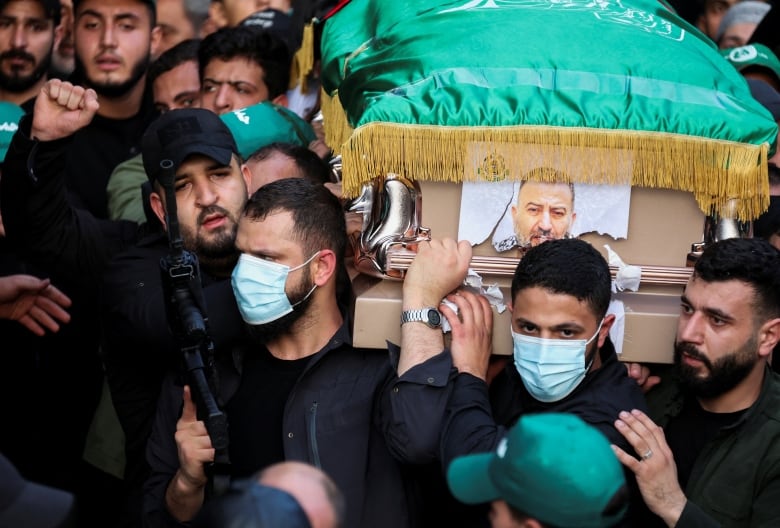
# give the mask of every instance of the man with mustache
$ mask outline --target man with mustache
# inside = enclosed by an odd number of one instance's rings
[[[454,374],[448,353],[436,353],[417,362],[415,342],[402,330],[402,346],[382,350],[352,346],[350,312],[339,292],[348,276],[344,261],[348,242],[343,209],[339,200],[322,185],[305,178],[285,178],[264,185],[251,196],[239,217],[235,245],[241,253],[230,277],[237,307],[249,336],[227,353],[216,354],[216,393],[229,422],[229,477],[242,479],[278,462],[294,460],[312,464],[328,474],[345,495],[346,511],[343,528],[401,528],[415,526],[421,503],[409,495],[418,489],[417,473],[436,461],[438,447],[438,426],[447,397],[447,380]],[[204,422],[199,420],[189,387],[169,376],[162,390],[146,453],[152,472],[145,484],[144,507],[145,527],[186,526],[214,496],[209,490],[208,462],[221,460]],[[409,325],[436,331],[410,319]],[[405,290],[404,302],[416,307]]]
[[[74,5],[74,18],[75,70],[69,80],[73,84],[93,89],[99,98],[100,107],[94,120],[75,134],[65,165],[66,181],[75,204],[86,209],[99,218],[107,218],[107,199],[106,186],[111,173],[118,164],[140,153],[140,137],[156,115],[150,95],[146,89],[146,71],[152,57],[156,55],[161,34],[156,24],[155,0],[75,0]]]
[[[8,0],[0,2],[0,100],[10,102],[21,106],[36,96],[47,80],[47,75],[52,59],[52,51],[61,39],[62,31],[60,25],[60,2],[56,0]]]
[[[647,505],[658,517],[656,525],[683,528],[691,526],[730,526],[749,527],[780,526],[780,377],[770,369],[767,361],[780,338],[780,252],[765,240],[733,238],[720,241],[709,246],[697,261],[692,275],[681,298],[681,311],[675,345],[675,374],[647,394],[653,420],[640,411],[621,412],[614,425],[640,455],[638,459],[613,446],[621,462],[633,471]]]
[[[141,526],[140,506],[133,503],[147,472],[143,453],[162,379],[169,368],[178,366],[179,346],[169,331],[161,283],[160,259],[169,253],[168,239],[162,228],[140,228],[135,222],[101,220],[83,209],[73,207],[67,200],[61,167],[78,133],[93,120],[100,104],[96,92],[55,79],[48,82],[36,100],[35,111],[23,117],[5,160],[0,196],[9,245],[26,249],[31,262],[43,263],[71,281],[79,295],[73,306],[91,314],[81,335],[83,345],[74,358],[103,359],[111,393],[124,432],[126,463],[123,474],[123,488],[104,500],[112,520],[124,506],[129,526]],[[247,196],[246,178],[242,172],[238,155],[222,157],[236,150],[230,131],[213,112],[182,108],[162,115],[157,123],[165,129],[165,137],[182,139],[166,148],[153,144],[143,152],[145,161],[157,158],[152,167],[159,167],[159,161],[175,155],[184,156],[176,200],[179,222],[185,248],[198,256],[203,293],[209,312],[210,331],[217,351],[226,339],[243,331],[228,278],[238,256],[233,244],[237,221]],[[149,207],[164,220],[166,208],[163,187],[152,177],[154,191]],[[107,357],[116,341],[122,341],[133,347],[131,356],[116,352]],[[85,518],[83,526],[114,526],[106,519]],[[31,187],[28,166],[39,180],[45,184]],[[220,152],[219,160],[210,161],[199,152]],[[85,373],[76,381],[82,386],[94,380]],[[90,338],[100,342],[102,357],[97,356],[97,343],[92,350]],[[198,149],[186,141],[199,138]],[[116,503],[126,499],[126,505]]]
[[[545,181],[528,180],[521,182],[516,204],[512,206],[511,211],[517,244],[521,249],[536,246],[545,241],[570,237],[569,232],[576,217],[574,210],[574,190],[572,185],[566,182],[563,175],[552,169],[542,167],[533,170],[528,174],[535,178],[547,174],[553,174],[552,184]]]

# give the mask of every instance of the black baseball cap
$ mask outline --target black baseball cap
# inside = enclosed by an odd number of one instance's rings
[[[172,163],[171,168],[175,171],[190,154],[200,154],[208,156],[221,164],[228,165],[233,154],[238,154],[238,149],[229,128],[214,112],[200,108],[185,108],[170,111],[163,114],[150,124],[142,139],[142,157],[145,170],[150,181],[154,183],[160,175],[163,162],[168,160]]]
[[[295,41],[292,25],[292,17],[288,14],[276,9],[268,8],[261,11],[255,12],[239,23],[240,26],[250,27],[270,33],[284,41],[291,53],[295,52],[300,43]]]

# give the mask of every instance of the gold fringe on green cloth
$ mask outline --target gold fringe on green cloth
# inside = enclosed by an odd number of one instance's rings
[[[306,24],[303,29],[301,46],[294,54],[291,67],[290,82],[289,89],[299,85],[304,94],[308,89],[308,78],[314,67],[314,21]]]
[[[341,154],[342,145],[349,139],[353,132],[352,128],[348,123],[346,114],[341,104],[337,93],[331,96],[322,89],[320,100],[320,107],[323,118],[323,123],[325,134],[325,142],[335,155]]]
[[[740,220],[753,220],[769,207],[767,145],[754,145],[676,134],[654,132],[547,126],[456,127],[375,122],[357,128],[344,141],[338,136],[346,131],[343,108],[336,108],[337,97],[332,97],[327,106],[323,97],[323,113],[328,146],[341,145],[343,192],[346,199],[358,196],[363,185],[380,176],[395,173],[412,180],[461,182],[466,181],[492,181],[529,179],[528,171],[545,165],[562,172],[572,182],[599,184],[629,184],[633,186],[671,189],[692,192],[704,214],[709,214],[730,204]],[[547,180],[554,171],[535,171],[531,179]]]

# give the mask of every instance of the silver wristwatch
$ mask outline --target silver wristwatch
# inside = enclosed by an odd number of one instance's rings
[[[420,322],[425,324],[431,328],[440,328],[442,323],[442,316],[438,309],[430,307],[414,310],[406,310],[401,313],[401,324],[412,322]]]

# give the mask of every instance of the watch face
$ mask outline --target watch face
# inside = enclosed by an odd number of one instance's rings
[[[439,326],[441,323],[441,317],[440,313],[436,310],[432,309],[428,311],[428,321],[430,325],[435,326]]]

